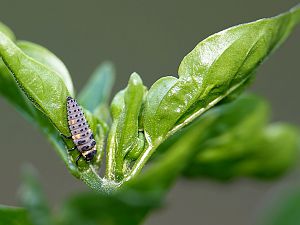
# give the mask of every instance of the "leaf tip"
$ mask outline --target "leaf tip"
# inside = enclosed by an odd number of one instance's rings
[[[139,75],[138,73],[134,72],[133,72],[130,77],[129,82],[129,84],[134,85],[134,86],[142,84],[142,80]]]
[[[290,9],[290,11],[294,18],[294,25],[298,25],[296,24],[300,23],[300,4],[297,4],[297,5]]]

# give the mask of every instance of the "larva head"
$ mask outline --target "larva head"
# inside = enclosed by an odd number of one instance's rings
[[[87,161],[91,161],[93,159],[97,152],[97,151],[95,148],[89,151],[85,154],[84,155],[84,156],[86,160]]]

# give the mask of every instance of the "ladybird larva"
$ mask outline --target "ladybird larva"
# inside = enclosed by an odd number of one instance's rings
[[[67,97],[67,114],[69,130],[70,130],[72,136],[71,137],[75,146],[71,149],[73,150],[77,149],[80,154],[77,158],[76,161],[76,165],[78,165],[78,161],[82,156],[87,162],[92,160],[96,154],[97,153],[96,146],[96,142],[94,138],[94,136],[92,132],[81,108],[78,104],[76,100],[71,97]]]

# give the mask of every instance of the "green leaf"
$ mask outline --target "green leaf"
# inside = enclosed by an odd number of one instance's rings
[[[64,82],[56,72],[27,55],[19,48],[4,34],[0,31],[0,54],[4,62],[11,72],[21,88],[29,99],[34,103],[36,107],[40,110],[47,116],[60,132],[67,135],[69,132],[66,121],[66,98],[70,95]]]
[[[124,158],[131,152],[135,152],[135,157],[143,149],[144,145],[144,139],[143,135],[139,131],[139,118],[142,105],[146,91],[141,79],[137,73],[133,73],[130,78],[127,88],[123,91],[118,93],[112,102],[111,109],[113,120],[108,140],[108,149],[107,160],[108,158],[107,176],[111,177],[113,173],[115,178],[118,180],[122,179],[124,175],[130,169],[124,165]],[[128,162],[130,162],[130,158]]]
[[[31,167],[27,166],[27,167],[23,168],[23,183],[20,192],[21,200],[22,204],[27,210],[30,219],[34,225],[49,225],[53,224],[53,222],[50,214],[50,210],[46,200],[43,193],[42,194],[42,189],[37,179],[36,171]]]
[[[117,144],[116,149],[116,175],[120,178],[122,178],[127,169],[123,165],[125,156],[132,151],[137,151],[142,150],[144,146],[143,141],[144,137],[139,135],[139,125],[138,121],[142,104],[143,102],[146,89],[143,84],[141,79],[137,73],[133,73],[131,76],[124,94],[124,107],[121,112],[117,121],[116,135],[115,140]]]
[[[22,92],[17,85],[12,75],[3,62],[1,58],[0,60],[0,94],[2,95],[17,108],[17,110],[24,114],[25,117],[32,120],[33,116],[35,110],[31,103],[27,100],[27,98]],[[15,36],[11,30],[5,25],[1,23],[0,24],[0,32],[2,32],[13,41],[15,40]]]
[[[133,177],[138,173],[148,160],[159,145],[169,137],[211,108],[226,97],[240,93],[244,86],[248,84],[256,70],[263,60],[285,40],[299,21],[300,7],[296,7],[288,12],[272,18],[259,20],[254,22],[233,27],[213,35],[198,44],[182,61],[179,68],[179,78],[171,77],[166,77],[159,80],[151,87],[146,98],[142,116],[144,131],[146,142],[144,150],[133,166],[131,171],[128,177]]]
[[[267,103],[259,97],[252,94],[244,94],[234,101],[224,104],[215,106],[214,108],[204,114],[204,118],[217,117],[215,124],[208,129],[210,135],[206,141],[199,146],[195,146],[199,151],[199,155],[203,161],[213,161],[227,156],[231,157],[237,149],[239,144],[246,142],[248,146],[256,142],[256,135],[260,134],[262,129],[266,125],[269,115],[269,107]],[[181,139],[181,133],[177,133],[171,137],[159,147],[155,154],[159,154],[169,147],[170,143],[172,144],[175,140]],[[222,147],[229,149],[223,152]],[[237,143],[233,140],[242,140]],[[249,139],[249,134],[251,134],[252,139]]]
[[[85,224],[94,225],[98,224],[121,225],[136,225],[141,223],[144,219],[150,208],[150,206],[145,205],[133,204],[127,203],[116,197],[112,195],[107,195],[92,193],[85,194],[81,194],[73,197],[66,201],[63,206],[60,210],[61,216],[61,224],[68,225],[80,225]]]
[[[290,125],[282,123],[275,123],[271,124],[264,129],[262,137],[260,141],[256,145],[252,146],[253,154],[244,159],[242,162],[236,165],[236,173],[241,175],[248,176],[253,176],[266,179],[267,178],[272,178],[281,175],[296,164],[299,153],[300,147],[300,134],[298,129]]]
[[[160,120],[168,120],[168,117],[174,112],[168,111],[170,107],[164,107],[164,109],[168,115],[164,115],[163,117],[157,115],[157,111],[161,108],[161,104],[163,100],[168,94],[170,90],[173,86],[177,84],[177,78],[168,76],[170,77],[164,77],[155,82],[150,89],[147,95],[143,114],[144,118],[144,124],[145,136],[149,136],[147,142],[153,142],[152,139],[158,139],[161,134],[162,130],[164,130],[164,123],[160,123]],[[185,91],[191,91],[189,88]],[[170,104],[175,105],[174,103],[170,102]],[[173,95],[177,93],[173,91]],[[163,140],[158,140],[159,143]]]
[[[273,124],[266,126],[268,114],[268,108],[265,102],[254,96],[244,96],[229,104],[220,106],[206,114],[204,118],[217,113],[219,114],[218,119],[214,125],[207,131],[211,134],[204,142],[194,148],[198,149],[198,153],[188,165],[185,169],[185,175],[190,177],[199,176],[206,176],[224,179],[241,176],[251,176],[267,178],[280,175],[288,169],[295,163],[296,155],[299,149],[299,134],[296,128],[282,124]]]
[[[155,145],[190,122],[224,98],[243,86],[251,77],[254,71],[265,58],[268,55],[287,38],[296,23],[296,18],[300,12],[300,8],[296,9],[272,18],[259,20],[254,22],[233,27],[213,35],[198,44],[182,61],[179,68],[179,79],[167,78],[164,83],[160,80],[149,90],[149,94],[145,106],[144,118],[145,134],[150,145]],[[159,98],[151,97],[157,95],[157,89],[162,93]]]
[[[112,63],[108,62],[105,62],[100,65],[96,69],[87,83],[83,89],[80,93],[78,97],[78,100],[83,107],[93,112],[100,106],[104,104],[107,106],[108,102],[115,77],[115,69]]]
[[[2,205],[0,205],[0,225],[33,225],[30,221],[28,217],[27,211],[25,209],[16,207],[10,207]]]
[[[124,98],[125,90],[122,90],[117,93],[113,99],[111,105],[111,113],[113,121],[112,125],[111,125],[107,140],[107,144],[106,151],[107,151],[106,158],[106,172],[105,177],[110,180],[114,180],[115,178],[115,170],[116,164],[115,160],[116,156],[116,151],[117,145],[116,140],[117,126],[119,117],[124,107]]]
[[[18,41],[17,44],[18,46],[24,53],[33,58],[44,65],[48,67],[48,69],[55,71],[57,75],[61,76],[60,77],[64,82],[69,92],[73,97],[74,95],[74,89],[71,77],[66,67],[60,59],[47,49],[37,44],[31,42],[25,41]]]
[[[41,111],[36,108],[19,87],[11,73],[1,60],[0,63],[0,94],[7,100],[27,119],[42,130],[45,135],[52,144],[57,152],[61,157],[64,161],[68,168],[72,174],[78,177],[77,169],[70,160],[67,154],[65,144],[61,138],[58,132],[53,125],[49,120]],[[40,61],[44,61],[46,65],[51,64],[47,62],[47,54],[34,54],[35,60]],[[27,50],[30,51],[29,48],[34,45],[27,45]],[[50,56],[49,61],[53,60]],[[38,58],[42,57],[43,59]]]
[[[0,65],[0,93],[4,96],[24,115],[41,129],[52,144],[57,152],[63,160],[72,174],[82,180],[93,189],[101,190],[102,186],[102,181],[96,171],[100,165],[101,158],[103,154],[104,138],[106,131],[105,124],[86,111],[87,118],[94,133],[97,144],[98,154],[93,164],[81,163],[79,167],[75,166],[75,159],[78,155],[78,152],[73,152],[70,157],[67,152],[66,145],[71,149],[71,142],[65,141],[61,138],[60,133],[53,125],[50,121],[47,116],[53,119],[57,119],[58,124],[69,131],[66,118],[66,108],[65,104],[66,98],[60,99],[54,104],[53,102],[58,96],[50,96],[57,92],[60,96],[60,91],[63,91],[63,95],[67,94],[67,90],[62,80],[54,71],[63,71],[63,64],[59,63],[58,59],[49,52],[41,47],[27,42],[23,42],[19,45],[25,48],[31,55],[31,57],[27,56],[20,49],[7,39],[4,35],[0,33],[0,37],[7,41],[8,45],[7,44],[3,52],[11,51],[16,53],[12,56],[7,55],[8,59],[11,63],[24,61],[24,68],[20,67],[17,71],[13,71],[16,78],[16,74],[23,79],[27,80],[27,73],[37,78],[35,82],[29,82],[28,88],[35,92],[42,97],[41,101],[46,109],[48,109],[54,114],[44,114],[45,110],[41,111],[36,109],[24,94],[16,83],[11,73],[2,62]],[[45,88],[48,87],[50,91],[40,91],[38,85],[40,85]],[[49,87],[58,80],[61,83],[55,88]],[[60,110],[63,111],[55,115],[54,113]],[[47,80],[52,80],[52,83],[47,83]],[[49,109],[51,107],[58,106],[58,108]],[[21,86],[26,93],[24,86]],[[65,118],[62,120],[58,118],[63,117]],[[21,58],[23,60],[14,60]],[[38,75],[39,70],[42,72]],[[66,72],[63,76],[67,76]],[[27,64],[27,59],[30,63]],[[45,99],[48,99],[46,103]]]
[[[296,156],[299,150],[299,131],[293,127],[283,124],[273,124],[266,126],[269,115],[269,108],[265,101],[253,95],[243,95],[235,101],[226,104],[220,105],[211,110],[202,116],[202,121],[210,120],[215,117],[214,122],[209,125],[205,130],[206,136],[202,140],[202,124],[197,122],[198,129],[194,129],[200,141],[189,147],[194,150],[186,150],[196,152],[192,159],[186,163],[184,170],[184,176],[193,177],[206,176],[221,179],[225,179],[242,176],[249,176],[263,178],[271,178],[280,175],[295,164]],[[181,140],[186,140],[184,134],[191,129],[188,125],[182,132],[176,133],[158,148],[154,155],[154,160],[168,161],[167,158],[162,159],[163,155],[171,149],[173,145]]]
[[[266,103],[256,96],[250,95],[246,95],[231,103],[218,106],[205,114],[197,120],[174,135],[158,149],[154,158],[151,163],[143,173],[131,180],[127,177],[128,181],[124,187],[125,192],[121,192],[124,198],[128,201],[132,199],[146,203],[156,203],[160,202],[172,184],[186,169],[191,167],[195,158],[203,151],[202,147],[208,140],[212,142],[221,134],[226,133],[232,129],[238,134],[243,126],[250,132],[257,132],[256,128],[262,128],[266,122],[268,110]],[[225,158],[226,154],[229,153],[229,157],[233,157],[237,154],[234,152],[223,152],[219,155]],[[249,133],[241,133],[242,139],[249,138]],[[241,126],[237,125],[244,119]],[[248,144],[255,141],[251,140]]]
[[[136,148],[138,136],[138,131],[139,127],[138,120],[145,93],[145,87],[144,87],[141,79],[137,73],[133,73],[130,78],[128,85],[124,94],[124,107],[120,116],[117,127],[118,132],[117,133],[118,148],[117,150],[121,158],[123,158],[127,155],[130,150]]]
[[[245,95],[230,103],[219,106],[209,112],[203,117],[208,118],[211,116],[215,117],[217,113],[218,119],[214,125],[210,127],[209,132],[211,135],[202,143],[194,148],[198,149],[198,153],[186,168],[185,173],[190,176],[198,176],[206,172],[208,173],[214,174],[219,177],[227,177],[231,170],[226,170],[222,168],[231,164],[236,164],[238,160],[248,154],[250,147],[257,144],[260,140],[263,131],[262,131],[266,124],[269,116],[269,108],[265,101],[253,95]]]

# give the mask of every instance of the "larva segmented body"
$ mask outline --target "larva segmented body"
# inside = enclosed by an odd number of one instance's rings
[[[72,150],[77,149],[80,154],[76,161],[76,165],[81,156],[82,157],[87,161],[91,161],[93,159],[97,152],[96,147],[96,142],[94,138],[94,136],[92,132],[81,108],[78,104],[76,100],[71,97],[67,97],[67,109],[68,123],[71,134],[71,137],[75,146]]]

